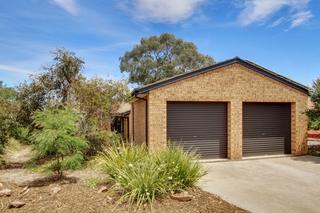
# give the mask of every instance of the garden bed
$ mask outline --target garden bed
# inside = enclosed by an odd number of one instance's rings
[[[0,201],[0,212],[128,212],[128,210],[135,211],[135,207],[128,204],[120,204],[117,202],[121,195],[107,192],[98,193],[99,188],[94,188],[87,186],[84,182],[63,184],[65,182],[60,182],[41,187],[31,187],[26,194],[20,193],[23,189],[23,187],[8,183],[3,183],[2,188],[7,188],[11,189],[13,193],[10,197],[2,197]],[[188,191],[190,195],[193,195],[193,199],[187,202],[183,202],[172,199],[167,195],[155,200],[155,201],[152,205],[152,212],[167,212],[165,213],[175,212],[248,212],[223,200],[219,197],[196,188],[195,188]],[[9,203],[15,200],[19,200],[25,202],[24,206],[18,209],[8,209]],[[150,208],[149,205],[145,204],[136,212],[150,212]],[[52,192],[54,188],[61,188],[55,195]]]

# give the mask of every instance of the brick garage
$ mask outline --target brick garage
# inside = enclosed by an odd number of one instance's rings
[[[241,159],[246,146],[253,154],[261,155],[265,149],[267,155],[274,147],[276,152],[283,152],[281,143],[289,145],[289,153],[293,155],[302,155],[307,153],[306,133],[307,129],[307,118],[304,113],[307,107],[308,95],[308,88],[249,61],[238,58],[234,58],[209,67],[175,76],[134,90],[135,101],[133,102],[130,117],[130,140],[134,143],[147,145],[149,150],[154,151],[167,147],[168,137],[177,132],[177,136],[183,134],[183,128],[194,122],[195,129],[185,129],[186,137],[181,137],[180,142],[185,145],[190,143],[184,139],[191,135],[195,134],[192,144],[203,143],[203,147],[214,150],[211,147],[218,147],[223,139],[218,139],[222,133],[215,133],[209,132],[211,123],[201,123],[200,116],[207,121],[211,120],[202,114],[206,111],[199,108],[198,113],[193,113],[192,108],[186,107],[186,113],[180,116],[172,116],[168,110],[168,103],[212,103],[213,108],[215,103],[224,103],[226,107],[226,129],[226,156],[230,159]],[[176,122],[179,127],[177,131],[173,131],[167,127]],[[186,124],[181,126],[177,120],[168,120],[168,114],[175,119],[179,119]],[[213,132],[220,121],[213,116],[212,118],[217,124],[211,126]],[[258,113],[250,113],[248,105]],[[203,141],[196,138],[202,138],[200,134],[206,134]],[[198,126],[203,127],[203,131],[196,131]],[[257,135],[250,136],[250,131]],[[268,132],[269,128],[274,129]],[[281,118],[285,124],[281,123]],[[270,132],[270,137],[266,136]],[[257,152],[254,151],[257,146]]]

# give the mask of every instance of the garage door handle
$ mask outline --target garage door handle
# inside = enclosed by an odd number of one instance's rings
[[[193,138],[197,138],[199,136],[193,136]]]

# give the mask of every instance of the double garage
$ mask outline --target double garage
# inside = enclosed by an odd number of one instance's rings
[[[168,140],[171,141],[187,150],[195,150],[204,158],[227,158],[228,136],[228,103],[220,102],[168,102],[167,107],[167,131]],[[287,154],[291,154],[291,107],[290,103],[243,103],[243,157],[262,155]]]
[[[132,104],[130,140],[134,143],[145,144],[151,150],[163,149],[169,145],[177,145],[186,150],[195,150],[205,159],[222,158],[237,159],[254,156],[287,154],[298,155],[306,154],[307,148],[306,138],[307,124],[307,118],[305,114],[308,98],[308,88],[302,85],[249,61],[236,58],[212,66],[180,75],[134,90],[133,94],[136,98]]]

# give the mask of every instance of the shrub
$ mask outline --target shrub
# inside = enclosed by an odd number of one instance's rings
[[[309,128],[315,130],[320,130],[320,118],[318,119],[316,119],[309,121]]]
[[[309,118],[309,128],[312,129],[319,130],[320,128],[320,77],[313,82],[312,90],[311,88],[310,95],[311,101],[312,101],[314,106],[310,109],[308,109],[306,113]]]
[[[51,160],[48,165],[48,169],[56,172],[61,178],[63,170],[79,168],[83,160],[83,151],[87,145],[86,141],[77,135],[77,130],[76,126],[79,116],[75,113],[68,109],[48,109],[43,111],[37,112],[34,119],[35,124],[39,129],[34,132],[33,137],[35,143],[34,148],[40,158],[45,156]]]
[[[161,170],[163,174],[161,175],[166,177],[170,190],[174,191],[194,186],[196,183],[205,173],[201,165],[198,161],[199,160],[199,156],[193,152],[185,152],[180,148],[174,146],[162,151],[155,155],[156,163]]]
[[[111,148],[101,155],[102,163],[102,169],[109,174],[112,179],[125,191],[123,198],[128,199],[131,204],[134,200],[139,205],[144,202],[148,202],[150,203],[158,196],[171,191],[176,191],[184,189],[188,187],[192,187],[205,173],[202,167],[198,161],[198,156],[191,152],[183,152],[180,148],[174,147],[169,148],[158,153],[150,153],[145,150],[145,148],[138,146],[133,146],[125,147],[123,146],[119,149]]]
[[[100,152],[101,152],[108,147],[112,146],[115,147],[119,147],[122,143],[121,137],[118,133],[102,130],[104,131],[93,131],[89,133],[85,134],[85,137],[88,142],[88,146],[85,152],[85,155],[88,156],[93,156]]]
[[[0,154],[3,154],[4,148],[7,143],[9,139],[8,126],[6,122],[0,117]]]
[[[13,135],[15,139],[16,139],[20,142],[24,144],[29,144],[31,143],[30,138],[30,133],[29,128],[23,127],[17,127],[15,130]]]

